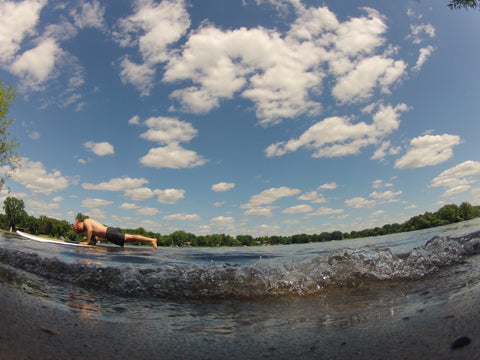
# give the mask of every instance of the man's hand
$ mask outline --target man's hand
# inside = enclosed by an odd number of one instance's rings
[[[86,242],[79,242],[80,245],[96,245],[96,241],[92,242],[84,241]]]

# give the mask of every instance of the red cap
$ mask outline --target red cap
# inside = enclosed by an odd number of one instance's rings
[[[73,223],[73,229],[77,234],[79,231],[79,223],[81,222],[80,219],[77,219],[75,223],[74,225]]]

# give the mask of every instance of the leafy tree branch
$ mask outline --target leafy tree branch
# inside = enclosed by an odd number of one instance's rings
[[[11,105],[16,99],[17,95],[13,86],[4,86],[2,81],[0,79],[0,166],[9,165],[11,170],[20,165],[20,159],[15,150],[19,144],[16,138],[11,136],[9,129],[14,120],[12,119],[7,119],[7,115]],[[5,178],[0,178],[0,189],[2,188],[5,182]]]

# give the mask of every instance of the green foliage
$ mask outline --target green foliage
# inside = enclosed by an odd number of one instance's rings
[[[188,233],[184,231],[175,231],[164,239],[167,245],[181,246],[185,246],[190,245],[191,242],[195,239],[195,235],[191,233]]]
[[[85,219],[89,218],[89,217],[81,213],[77,213],[76,218],[75,216],[75,220],[78,219],[83,222]]]
[[[123,233],[137,234],[158,239],[158,246],[195,246],[206,247],[229,246],[252,246],[297,244],[317,242],[335,241],[392,234],[429,228],[469,220],[480,217],[480,206],[473,206],[467,202],[463,202],[460,206],[449,204],[444,206],[434,213],[426,212],[422,215],[416,215],[402,224],[387,224],[382,227],[378,227],[345,233],[339,231],[325,232],[318,234],[299,234],[288,236],[266,236],[254,238],[250,235],[238,235],[234,237],[224,234],[216,234],[197,236],[191,233],[179,230],[167,235],[150,232],[141,227],[134,229],[120,229]],[[37,218],[28,215],[24,210],[24,201],[11,197],[7,197],[4,202],[5,215],[0,214],[0,227],[7,230],[10,226],[21,228],[32,234],[42,234],[56,238],[64,238],[77,241],[82,241],[84,235],[75,233],[71,224],[64,220],[53,219],[46,216],[41,216]],[[75,217],[83,220],[89,217],[80,213]]]
[[[236,238],[240,245],[247,246],[249,246],[253,245],[253,237],[250,235],[238,235]]]
[[[475,9],[479,7],[479,4],[477,0],[451,0],[448,5],[452,10],[457,9],[462,9],[462,8],[466,9],[471,8]]]
[[[12,170],[19,165],[20,161],[19,157],[15,150],[19,144],[15,138],[10,138],[9,126],[13,123],[13,119],[7,119],[7,115],[11,104],[15,101],[17,95],[13,86],[4,86],[2,81],[0,79],[0,166],[8,165]],[[0,178],[0,189],[2,188],[5,182],[5,178]]]
[[[18,199],[14,197],[7,197],[4,201],[3,208],[6,216],[8,227],[15,229],[27,215],[24,209],[25,208],[23,200]]]
[[[297,244],[317,242],[335,241],[392,234],[429,228],[480,217],[480,207],[465,202],[458,206],[454,204],[446,205],[440,209],[435,213],[427,212],[422,215],[418,215],[411,218],[403,224],[387,224],[382,227],[376,227],[372,229],[366,229],[349,233],[343,233],[339,231],[327,232],[323,232],[319,234],[307,234],[303,233],[289,236],[279,236],[279,235],[259,237],[255,238],[250,235],[238,235],[235,237],[223,234],[216,234],[197,236],[191,233],[179,230],[174,232],[169,235],[163,235],[147,232],[142,228],[122,230],[123,232],[140,234],[145,236],[158,238],[158,246],[197,246],[204,247],[227,246],[247,246],[278,245]]]

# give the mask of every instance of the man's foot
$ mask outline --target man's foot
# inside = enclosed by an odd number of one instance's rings
[[[156,238],[152,238],[152,242],[151,242],[154,249],[155,251],[157,248],[157,240]]]

